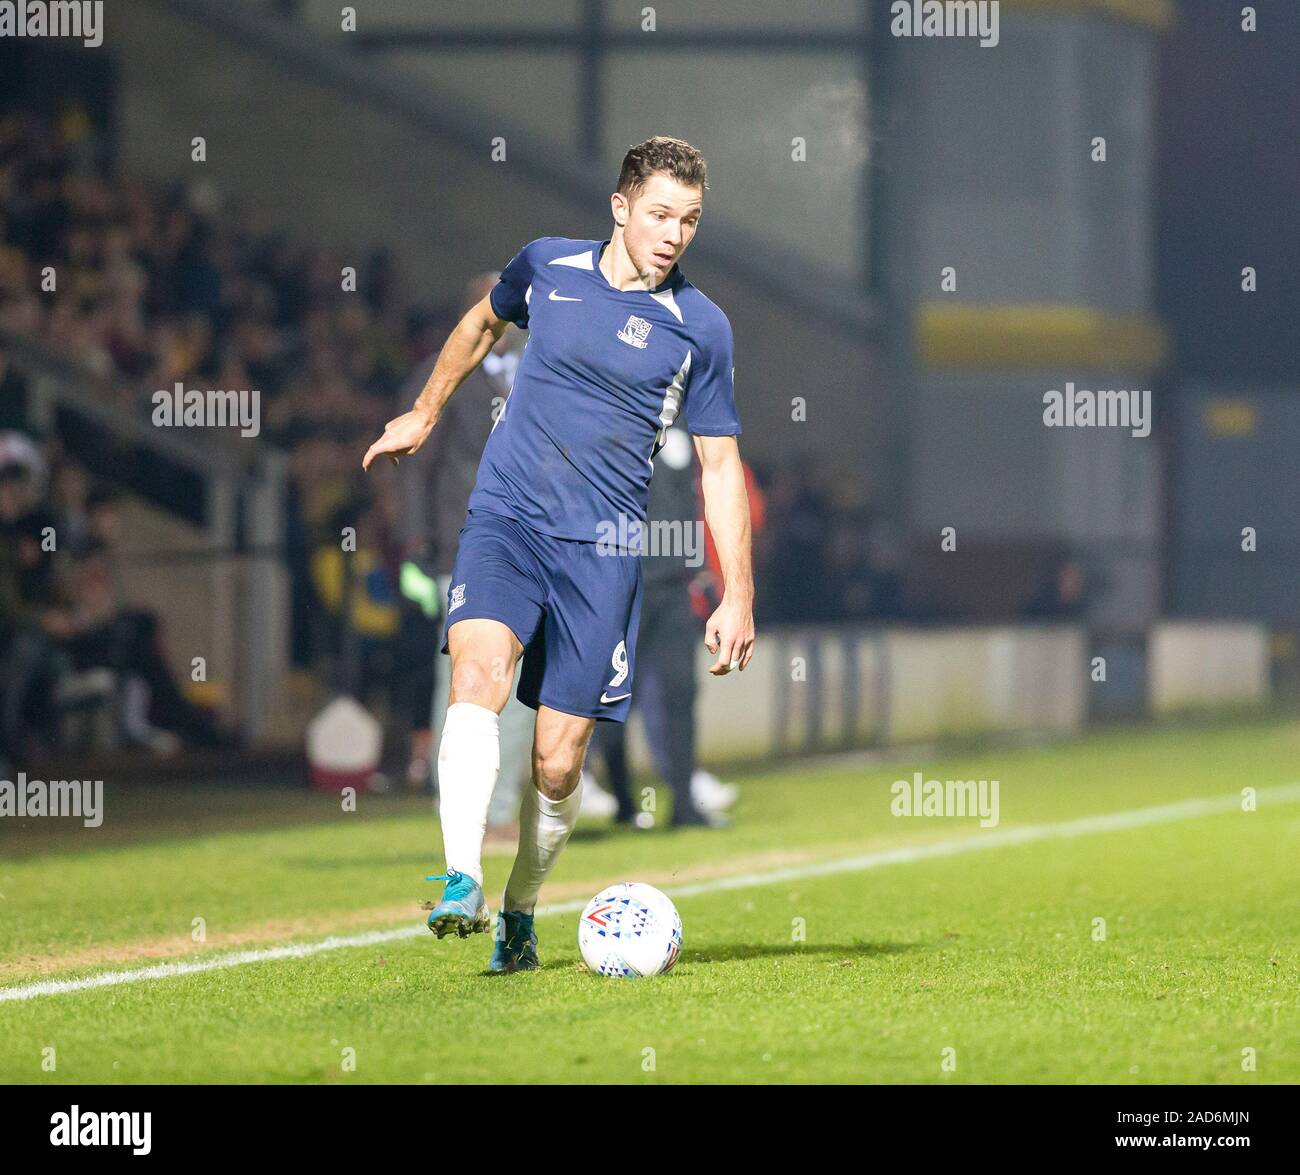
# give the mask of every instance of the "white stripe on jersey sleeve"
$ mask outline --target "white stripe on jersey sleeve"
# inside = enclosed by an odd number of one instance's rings
[[[688,350],[681,366],[666,390],[659,419],[662,427],[657,434],[652,453],[649,459],[652,469],[654,456],[664,444],[668,430],[674,422],[680,410],[687,377],[691,366],[691,354]]]

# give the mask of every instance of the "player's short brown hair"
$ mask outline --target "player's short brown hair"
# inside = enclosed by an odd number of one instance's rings
[[[683,185],[708,190],[706,161],[698,150],[683,140],[665,136],[655,136],[629,149],[623,160],[616,190],[630,201],[641,191],[650,176],[657,173],[666,174]]]

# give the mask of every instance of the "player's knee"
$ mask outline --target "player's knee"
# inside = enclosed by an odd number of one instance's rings
[[[580,773],[583,760],[583,749],[565,745],[558,745],[551,748],[541,748],[535,754],[535,780],[539,791],[551,799],[561,799],[571,793]]]
[[[499,673],[494,673],[491,663],[479,659],[461,658],[453,664],[450,686],[450,701],[455,702],[468,702],[499,711],[504,704],[508,692],[509,680]]]

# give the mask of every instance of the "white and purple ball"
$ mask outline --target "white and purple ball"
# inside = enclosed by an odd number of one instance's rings
[[[642,883],[624,882],[606,888],[588,903],[581,916],[578,927],[579,948],[588,967],[600,975],[619,978],[638,978],[662,974],[670,971],[679,959],[683,938],[681,918],[671,900],[658,889]]]

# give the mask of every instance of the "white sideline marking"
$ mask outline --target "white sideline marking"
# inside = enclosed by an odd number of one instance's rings
[[[679,898],[852,872],[1008,846],[1133,828],[1240,810],[1241,795],[1197,799],[1088,817],[1059,823],[981,832],[975,835],[924,845],[904,847],[782,869],[724,877],[665,890],[672,897]],[[346,936],[333,936],[318,942],[238,952],[203,961],[167,963],[140,969],[104,973],[81,979],[44,981],[0,989],[0,1003],[146,981],[166,979],[249,964],[285,959],[300,959],[328,951],[387,943],[428,934],[424,925],[418,925]],[[1257,790],[1257,800],[1284,803],[1300,800],[1300,782]],[[543,917],[582,911],[587,902],[576,900],[539,906],[536,916]]]

